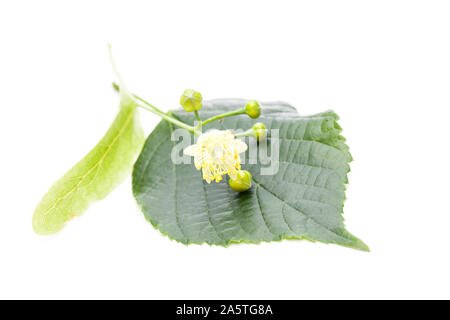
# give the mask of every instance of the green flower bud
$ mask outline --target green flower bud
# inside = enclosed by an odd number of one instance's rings
[[[229,183],[230,188],[234,191],[238,192],[242,192],[246,191],[251,188],[251,180],[252,176],[249,171],[243,170],[239,170],[236,175],[235,179],[230,178]]]
[[[267,136],[267,131],[268,131],[263,123],[259,122],[255,124],[254,124],[252,128],[253,129],[255,138],[259,141],[263,139]]]
[[[192,112],[201,109],[202,105],[202,97],[201,93],[191,89],[186,89],[180,99],[180,103],[184,110],[188,112]]]
[[[247,115],[252,118],[255,119],[259,117],[261,113],[261,107],[259,103],[255,100],[249,100],[246,105],[245,108]]]

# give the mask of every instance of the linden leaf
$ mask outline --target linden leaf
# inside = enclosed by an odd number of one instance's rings
[[[268,129],[279,129],[280,148],[279,169],[275,175],[261,175],[262,164],[243,164],[243,169],[251,171],[253,187],[246,192],[236,193],[229,188],[226,178],[220,183],[207,184],[192,164],[174,164],[171,160],[171,150],[177,142],[170,140],[174,125],[162,120],[148,138],[133,170],[133,193],[146,218],[164,234],[182,243],[204,243],[227,246],[232,243],[271,241],[286,239],[305,239],[341,245],[365,251],[369,250],[365,244],[345,229],[342,216],[349,163],[352,159],[344,138],[340,135],[341,129],[337,122],[338,116],[331,111],[307,117],[300,117],[294,108],[286,103],[262,103],[262,116],[255,121],[244,115],[222,119],[223,123],[216,121],[207,125],[203,131],[213,128],[220,129],[248,129],[256,122],[263,122]],[[200,114],[205,119],[218,114],[244,107],[247,100],[216,100],[205,102]],[[193,114],[175,110],[176,117],[187,123],[194,123]]]

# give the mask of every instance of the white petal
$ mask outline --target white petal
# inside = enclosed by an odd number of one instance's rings
[[[239,140],[236,140],[234,145],[236,153],[241,153],[246,151],[247,150],[247,146],[246,143],[243,142]]]
[[[191,145],[184,149],[184,154],[191,156],[195,156],[198,152],[198,145],[194,144],[195,145]]]

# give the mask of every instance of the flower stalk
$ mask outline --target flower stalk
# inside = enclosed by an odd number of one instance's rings
[[[240,109],[226,113],[214,116],[202,122],[202,125],[204,125],[213,121],[221,119],[227,117],[243,114],[247,113],[246,112],[245,108],[241,108],[243,109]]]
[[[249,113],[246,108],[242,108],[229,112],[217,115],[203,121],[201,119],[199,115],[198,110],[193,111],[197,124],[196,126],[192,126],[185,123],[173,117],[171,112],[166,113],[134,93],[130,94],[135,98],[138,103],[137,106],[154,114],[159,116],[165,120],[171,122],[179,127],[184,129],[197,136],[201,135],[201,127],[213,121],[222,119],[228,117]],[[235,134],[235,137],[250,136],[257,138],[254,127],[244,132]],[[117,83],[113,82],[112,85],[115,91],[120,92],[120,88]]]
[[[159,116],[165,120],[170,122],[194,134],[195,132],[195,128],[176,119],[172,116],[171,117],[171,113],[166,113],[159,109],[142,98],[136,95],[137,94],[132,94],[132,96],[138,101],[137,106],[154,114]],[[112,87],[119,93],[120,89],[119,85],[113,82]]]

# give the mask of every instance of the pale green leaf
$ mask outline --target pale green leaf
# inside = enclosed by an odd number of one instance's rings
[[[120,110],[107,132],[97,145],[59,180],[53,185],[38,205],[33,216],[33,228],[37,234],[50,234],[58,232],[73,217],[81,215],[88,207],[91,202],[102,199],[108,195],[111,191],[125,179],[131,170],[136,154],[140,151],[145,138],[136,113],[136,103],[130,94],[121,86]]]

